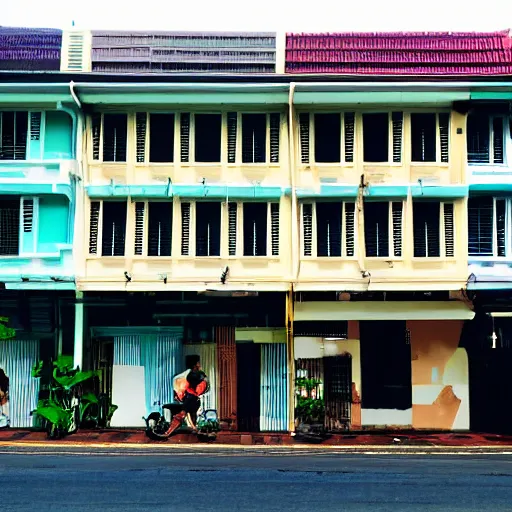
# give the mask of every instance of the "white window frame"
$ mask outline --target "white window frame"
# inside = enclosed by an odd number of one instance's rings
[[[504,114],[488,114],[489,132],[489,162],[469,162],[469,156],[468,159],[468,165],[477,167],[494,166],[502,168],[508,167],[508,161],[507,157],[509,150],[512,155],[511,142],[510,123],[506,122],[507,118]],[[494,128],[493,123],[496,118],[501,118],[503,125],[503,163],[494,163]]]

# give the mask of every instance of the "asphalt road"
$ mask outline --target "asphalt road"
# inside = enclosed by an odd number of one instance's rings
[[[100,451],[40,454],[36,449],[20,453],[0,451],[0,509],[7,511],[64,511],[68,512],[117,511],[249,512],[294,511],[391,511],[395,512],[436,511],[512,511],[512,455],[467,455],[463,456],[427,455],[352,455],[314,451],[310,453],[274,452],[270,455],[239,450],[202,453],[198,450],[183,450],[163,455],[157,452]]]

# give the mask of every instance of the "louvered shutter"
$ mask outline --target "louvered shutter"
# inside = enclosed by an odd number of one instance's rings
[[[281,117],[279,113],[271,113],[270,116],[270,163],[279,163],[280,143],[280,117]]]
[[[271,203],[271,236],[272,252],[272,256],[279,256],[279,233],[280,211],[280,207],[279,203]]]
[[[228,163],[236,163],[236,152],[237,130],[237,112],[228,112],[227,116],[228,130]]]
[[[242,163],[264,163],[266,159],[267,115],[266,114],[242,114]]]
[[[393,241],[393,251],[394,257],[402,257],[402,228],[403,206],[403,202],[392,202],[392,219]]]
[[[300,113],[299,116],[299,128],[300,140],[301,162],[305,164],[309,163],[310,159],[310,117],[309,113]]]
[[[237,234],[237,210],[238,206],[237,203],[228,203],[228,244],[229,256],[236,256]]]
[[[354,161],[354,157],[355,123],[355,113],[351,112],[344,113],[344,131],[345,153],[345,162],[350,163]]]
[[[439,127],[440,141],[441,163],[449,163],[449,113],[440,113],[439,116]]]
[[[490,139],[489,116],[478,114],[469,114],[467,121],[467,140],[468,162],[471,163],[489,163],[490,155]]]
[[[312,210],[312,204],[303,204],[302,208],[303,210],[303,238],[304,252],[304,256],[312,256],[312,217],[313,219]]]
[[[506,201],[503,199],[497,199],[495,204],[496,212],[496,220],[497,242],[497,257],[506,257],[506,247],[507,243],[506,238]]]
[[[108,202],[103,201],[102,226],[102,256],[124,256],[125,252],[126,220],[127,210],[127,206],[126,202]]]
[[[468,201],[468,254],[471,256],[493,256],[493,229],[494,207],[494,201],[492,197],[471,197]]]
[[[4,196],[2,199],[0,196],[0,255],[4,256],[11,255],[18,255],[20,246],[20,199],[18,198],[11,199]]]
[[[419,202],[417,201],[413,203],[413,224],[414,246],[414,257],[440,257],[440,202]]]
[[[148,256],[171,256],[172,240],[172,213],[173,206],[172,202],[150,202],[148,205]]]
[[[30,112],[30,140],[35,141],[39,141],[41,133],[41,126],[42,112]]]
[[[190,203],[182,203],[181,206],[182,227],[181,228],[181,255],[189,255],[190,235]]]
[[[145,161],[146,145],[147,118],[147,113],[143,112],[137,112],[136,115],[136,158],[138,163],[142,163]]]
[[[23,230],[24,233],[31,233],[33,230],[34,206],[34,198],[23,198],[22,202]]]
[[[393,163],[400,163],[402,155],[402,143],[403,121],[403,112],[392,112],[392,126],[393,148]]]
[[[190,146],[190,113],[182,113],[180,117],[180,142],[181,158],[181,162],[189,162]]]
[[[389,202],[367,202],[364,203],[364,219],[365,241],[365,249],[367,257],[389,257]]]
[[[103,162],[126,162],[127,148],[127,114],[104,114],[103,123]]]
[[[145,202],[136,202],[135,205],[135,255],[143,255],[144,237],[144,230],[145,208]]]
[[[243,208],[244,245],[244,256],[267,256],[267,225],[268,210],[267,203],[244,203]]]
[[[353,257],[355,252],[355,203],[351,202],[345,202],[345,239],[346,257]]]
[[[90,205],[90,222],[89,245],[89,254],[97,254],[99,229],[100,203],[99,201],[93,201]]]
[[[504,141],[503,118],[497,117],[493,119],[493,164],[504,164]]]
[[[221,206],[221,202],[196,202],[195,206],[196,248],[196,256],[220,256]]]
[[[93,160],[100,160],[100,151],[101,129],[101,114],[96,113],[92,115],[91,124],[92,122],[92,144]]]
[[[444,213],[444,223],[445,245],[445,257],[454,257],[454,207],[453,203],[444,203],[443,207]]]
[[[341,256],[341,243],[342,235],[341,231],[342,225],[342,203],[320,202],[316,202],[316,221],[317,243],[317,256],[322,257],[337,257]]]

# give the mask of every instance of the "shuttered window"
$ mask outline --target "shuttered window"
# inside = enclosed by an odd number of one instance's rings
[[[403,124],[403,112],[392,112],[392,126],[393,148],[393,163],[400,163],[402,158],[402,146]]]
[[[454,207],[453,203],[443,203],[436,201],[413,201],[413,225],[414,247],[414,257],[454,257],[455,238],[454,227],[455,223],[454,216]],[[444,245],[441,244],[444,238]]]
[[[135,202],[135,238],[134,249],[135,255],[143,255],[144,249],[145,220],[146,203],[142,202]]]
[[[103,162],[126,162],[127,152],[127,114],[103,114]]]
[[[510,200],[490,197],[471,197],[468,201],[468,255],[475,256],[505,257],[508,253],[508,244],[507,229],[510,204]]]
[[[147,242],[148,252],[148,256],[171,256],[172,240],[172,220],[173,206],[172,202],[148,202],[148,238]]]
[[[196,256],[220,256],[221,236],[221,202],[197,202],[195,205],[196,209],[195,213],[196,223]]]
[[[300,113],[299,116],[299,129],[300,143],[301,163],[306,164],[310,162],[310,117],[309,113]]]
[[[266,114],[242,114],[242,163],[264,163],[266,160],[266,152],[267,118]]]
[[[303,220],[303,240],[304,256],[312,256],[312,246],[313,214],[312,212],[313,208],[312,204],[302,204]]]
[[[389,162],[389,132],[390,126],[388,113],[365,113],[363,116],[363,146],[364,162]]]
[[[191,207],[190,203],[182,203],[181,206],[181,254],[187,257],[190,253],[190,227]]]
[[[90,205],[90,218],[89,241],[89,254],[98,254],[98,249],[99,226],[101,203],[98,201],[92,201]]]
[[[155,163],[169,163],[174,161],[174,129],[175,121],[174,114],[156,113],[149,114],[149,123],[150,127],[149,136],[149,161]]]
[[[436,162],[436,150],[437,118],[435,113],[413,113],[411,116],[411,140],[412,162]]]
[[[237,203],[228,203],[228,248],[229,256],[235,256],[237,248],[237,215],[238,207]]]
[[[190,154],[190,113],[182,113],[180,116],[180,159],[182,163],[189,162]]]
[[[30,112],[30,141],[40,141],[41,136],[41,132],[42,114],[41,112]]]
[[[221,160],[221,144],[222,118],[221,114],[194,114],[194,136],[195,158],[195,162],[202,163],[219,163]]]
[[[315,160],[318,163],[339,163],[341,160],[341,118],[340,114],[327,113],[325,114],[314,114],[314,138]]]
[[[391,206],[392,206],[392,223],[393,245],[393,253],[394,257],[402,257],[402,241],[403,237],[402,233],[403,227],[403,202],[393,202]]]
[[[344,133],[345,155],[345,162],[350,163],[354,161],[354,150],[355,128],[355,113],[351,112],[344,113]]]
[[[125,252],[126,218],[127,218],[127,206],[126,202],[112,202],[104,201],[102,207],[103,211],[102,218],[102,256],[124,256]]]
[[[34,198],[21,198],[22,204],[23,226],[23,233],[30,233],[33,231],[34,211]]]
[[[3,256],[19,255],[20,243],[19,237],[20,231],[20,199],[18,198],[13,199],[7,196],[0,196],[0,255]]]
[[[279,113],[272,113],[269,118],[270,126],[269,128],[270,132],[270,163],[278,163],[280,160],[280,138],[281,116]]]
[[[365,242],[366,257],[389,257],[389,202],[365,202],[364,207],[364,220]]]
[[[244,247],[244,256],[267,256],[267,233],[268,203],[243,203],[243,225]]]
[[[505,153],[504,149],[505,145],[504,136],[504,117],[500,116],[494,116],[479,112],[468,115],[467,124],[467,140],[468,162],[472,164],[494,164],[499,165],[505,163]]]
[[[0,160],[25,160],[27,156],[28,118],[28,112],[24,111],[5,111],[0,113]]]
[[[342,253],[342,203],[328,202],[316,202],[317,254],[320,257],[340,257]]]
[[[228,144],[228,163],[236,163],[237,136],[238,116],[236,112],[229,112],[227,115]]]
[[[272,252],[272,256],[279,256],[279,244],[280,240],[279,236],[280,232],[280,207],[279,203],[270,203],[271,223],[271,238]]]
[[[146,147],[147,125],[147,113],[143,112],[137,112],[136,115],[136,159],[138,163],[143,163],[146,159]]]

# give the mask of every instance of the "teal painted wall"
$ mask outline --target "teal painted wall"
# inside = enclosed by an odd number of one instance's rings
[[[68,243],[68,228],[69,210],[70,204],[67,198],[63,196],[42,196],[39,200],[39,216],[38,233],[37,252],[48,253],[56,252],[58,244]]]
[[[47,111],[46,118],[44,142],[44,159],[69,159],[73,158],[72,141],[72,119],[66,112],[56,111]]]

